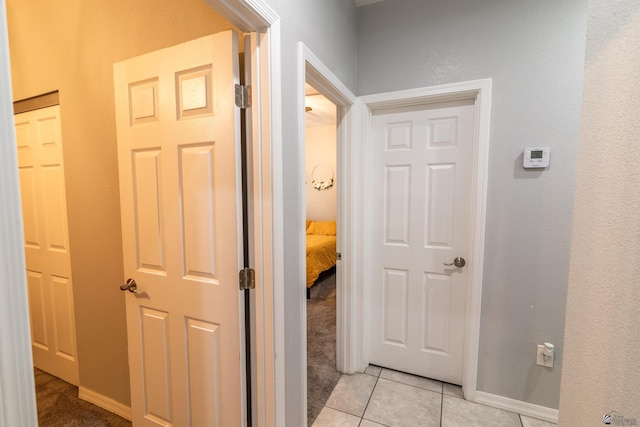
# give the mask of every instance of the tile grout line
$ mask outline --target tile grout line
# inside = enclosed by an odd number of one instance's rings
[[[370,395],[361,417],[360,416],[361,420],[359,424],[360,425],[364,419],[364,414],[365,414],[372,397],[376,387],[380,378],[380,375],[382,371],[381,369],[380,371],[376,377],[376,381]]]
[[[441,405],[440,422],[440,427],[442,426],[443,418],[443,413],[444,395],[444,383],[442,383],[442,388],[441,401]]]

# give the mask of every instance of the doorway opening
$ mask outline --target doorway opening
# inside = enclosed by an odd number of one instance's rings
[[[306,239],[307,347],[307,411],[308,425],[312,425],[342,374],[336,369],[336,289],[337,267],[336,226],[338,207],[336,170],[337,166],[337,106],[307,82],[305,86],[305,151]]]
[[[310,169],[307,174],[307,159],[300,155],[299,174],[307,177],[299,182],[299,193],[302,200],[308,203],[307,192],[329,194],[327,190],[318,190],[313,187],[325,188],[332,184],[331,189],[335,188],[335,223],[316,224],[311,231],[326,234],[334,233],[336,238],[335,297],[335,349],[324,349],[335,355],[335,365],[330,368],[336,376],[340,373],[352,374],[358,370],[354,344],[360,335],[355,332],[357,326],[353,319],[354,314],[350,308],[356,298],[356,265],[359,259],[355,234],[358,230],[359,194],[353,190],[359,169],[359,158],[352,155],[356,141],[355,123],[357,98],[349,90],[301,41],[298,45],[299,104],[298,108],[299,138],[300,143],[308,138],[304,123],[312,119],[313,110],[305,113],[306,96],[305,83],[313,89],[311,93],[318,93],[327,99],[326,107],[335,111],[336,122],[324,132],[331,132],[335,140],[335,167],[334,172],[320,161],[310,161]],[[313,335],[307,338],[307,327],[302,327],[301,351],[303,366],[302,390],[307,393],[307,342],[314,339]],[[300,296],[301,312],[301,321],[307,323],[306,282],[304,272],[305,268],[300,268],[301,291]],[[302,202],[299,211],[300,224],[307,223],[307,206]],[[304,407],[302,416],[311,415],[307,408],[308,398],[305,393],[302,400]],[[301,249],[306,246],[306,233],[301,226],[300,237]],[[321,232],[322,227],[331,228],[335,224],[335,230]],[[327,274],[327,280],[333,280],[331,269]],[[312,285],[310,293],[312,303],[314,290]],[[300,253],[300,260],[307,258]],[[311,152],[316,147],[303,147],[308,148]]]

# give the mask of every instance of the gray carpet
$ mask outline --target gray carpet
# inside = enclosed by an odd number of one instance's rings
[[[322,409],[339,380],[342,374],[335,369],[336,365],[336,283],[335,268],[322,274],[311,289],[311,299],[307,300],[307,384],[308,426],[311,426]]]
[[[36,368],[35,373],[35,380],[39,427],[57,426],[90,427],[131,427],[131,422],[99,407],[78,398],[78,388],[62,380]]]

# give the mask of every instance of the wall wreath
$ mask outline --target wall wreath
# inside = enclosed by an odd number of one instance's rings
[[[317,164],[313,169],[311,173],[312,184],[315,189],[319,191],[326,190],[330,188],[334,185],[334,172],[333,168],[329,165],[325,164]]]

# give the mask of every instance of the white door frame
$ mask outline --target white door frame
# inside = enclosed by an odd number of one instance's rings
[[[23,223],[21,208],[20,185],[18,175],[17,152],[14,126],[6,16],[5,8],[1,6],[0,11],[0,198],[0,276],[0,415],[0,426],[37,426],[37,418],[29,320],[26,277],[26,267],[24,254]]]
[[[285,403],[284,316],[284,256],[282,157],[281,65],[280,18],[263,0],[204,0],[215,10],[245,33],[254,33],[255,52],[252,61],[255,78],[252,82],[252,161],[250,203],[253,209],[249,243],[252,266],[256,272],[256,289],[252,298],[255,303],[254,324],[257,329],[252,370],[254,390],[252,411],[253,423],[259,426],[285,425]]]
[[[337,224],[337,239],[336,250],[342,254],[342,259],[339,263],[337,282],[342,285],[337,288],[336,303],[336,367],[338,371],[351,374],[357,371],[352,344],[356,341],[353,326],[354,303],[355,263],[358,253],[353,242],[353,231],[359,206],[356,197],[352,197],[351,183],[357,178],[359,157],[352,155],[353,142],[356,138],[356,110],[357,98],[311,51],[303,42],[298,42],[298,140],[301,146],[298,168],[300,176],[304,176],[306,155],[305,98],[305,82],[309,83],[324,96],[337,106],[337,195],[338,199]],[[306,327],[302,327],[301,349],[303,373],[303,414],[306,419],[307,363],[307,340]],[[300,224],[305,224],[306,216],[306,192],[304,183],[302,179],[298,187],[298,196],[301,201],[298,212]],[[306,286],[306,272],[304,262],[297,266],[300,286]],[[301,324],[306,326],[306,307],[305,292],[301,292]],[[303,251],[306,246],[304,229],[299,229],[299,246]],[[305,253],[301,252],[300,259],[305,260]]]
[[[371,127],[373,112],[378,109],[399,107],[454,100],[475,99],[475,123],[472,164],[472,190],[473,198],[470,213],[469,265],[464,344],[463,388],[465,399],[476,401],[476,392],[480,323],[485,233],[490,121],[492,79],[481,79],[472,81],[364,96],[360,98],[363,105],[362,122],[362,143],[359,147],[359,156],[365,160],[364,177],[371,177],[369,148],[372,142]],[[371,257],[370,246],[371,233],[365,232],[362,237],[364,256],[362,283],[371,283],[371,274],[373,267],[370,263]],[[368,338],[365,332],[358,344],[358,352],[360,363],[360,370],[366,368],[369,359],[368,348]],[[362,313],[359,321],[363,328],[369,316],[368,292],[363,292],[364,299],[355,300],[360,306],[358,313]],[[365,195],[364,206],[369,206],[374,189],[363,187]],[[364,230],[372,230],[372,225],[370,219],[363,216]]]
[[[260,125],[254,128],[254,142],[259,148],[259,152],[254,152],[253,177],[253,199],[255,214],[253,240],[253,255],[259,288],[256,292],[256,323],[261,329],[256,349],[258,364],[256,368],[257,381],[260,393],[253,410],[256,425],[284,425],[284,318],[274,318],[274,313],[284,313],[283,264],[282,161],[280,19],[263,0],[205,0],[209,5],[244,32],[257,33],[260,43],[255,53],[259,79],[254,81],[253,120]],[[3,72],[0,80],[0,198],[3,202],[0,206],[0,315],[0,411],[3,415],[0,425],[37,425],[27,299],[21,209],[14,130],[6,15],[4,8],[0,8],[0,68]]]

